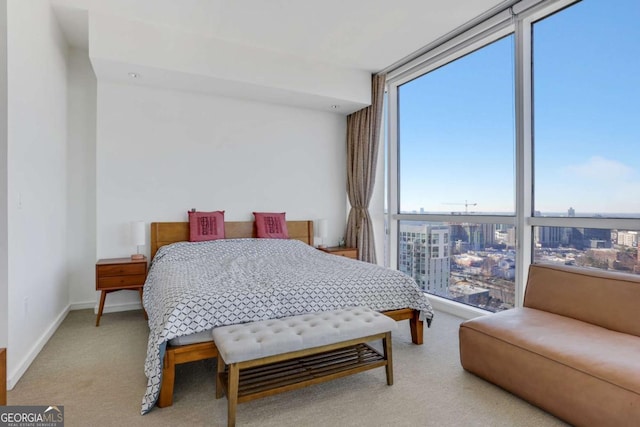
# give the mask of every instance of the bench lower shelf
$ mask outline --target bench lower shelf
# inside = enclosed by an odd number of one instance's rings
[[[244,402],[328,381],[379,367],[385,366],[387,362],[382,354],[365,343],[355,345],[312,355],[239,370],[238,403]],[[228,374],[228,369],[218,375],[227,394]]]

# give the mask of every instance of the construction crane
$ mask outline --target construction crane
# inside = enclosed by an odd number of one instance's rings
[[[452,205],[464,205],[465,207],[465,214],[468,214],[468,207],[471,206],[477,206],[477,203],[469,203],[466,199],[464,203],[445,203],[443,204]]]

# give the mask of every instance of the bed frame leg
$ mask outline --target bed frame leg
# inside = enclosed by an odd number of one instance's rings
[[[420,320],[419,317],[420,312],[418,310],[414,310],[411,318],[410,319],[410,326],[412,342],[417,345],[423,344],[423,321]]]
[[[165,353],[163,367],[162,382],[158,399],[157,406],[161,408],[167,407],[173,405],[173,395],[175,379],[175,355],[173,349],[167,349]]]

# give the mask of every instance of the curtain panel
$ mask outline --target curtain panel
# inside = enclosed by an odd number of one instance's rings
[[[378,153],[384,94],[385,75],[373,75],[372,80],[372,101],[371,105],[347,116],[347,193],[351,207],[348,217],[346,236],[346,246],[358,247],[358,259],[376,264],[375,243],[372,224],[368,208],[372,195],[375,182],[375,176]]]

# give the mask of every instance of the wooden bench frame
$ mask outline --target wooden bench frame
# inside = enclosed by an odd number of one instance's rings
[[[156,403],[158,407],[163,408],[173,405],[173,396],[175,380],[175,367],[179,364],[208,359],[217,357],[218,351],[214,343],[210,342],[199,343],[172,347],[174,346],[167,345],[163,361],[162,381],[158,399]],[[419,345],[423,344],[423,321],[419,320],[419,311],[406,308],[398,310],[386,311],[382,313],[397,321],[406,320],[410,320],[410,326],[412,342]]]
[[[163,362],[162,381],[158,399],[157,406],[162,408],[173,405],[173,393],[175,381],[175,366],[179,364],[214,358],[218,356],[218,351],[213,341],[200,343],[174,347],[167,346]]]
[[[317,384],[380,367],[385,366],[387,385],[393,385],[393,371],[391,337],[391,331],[377,334],[327,345],[244,361],[226,364],[220,354],[217,359],[216,394],[217,400],[226,394],[228,401],[228,427],[235,427],[237,404],[268,396]],[[383,355],[365,343],[379,339],[383,341]]]

